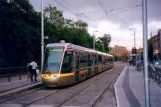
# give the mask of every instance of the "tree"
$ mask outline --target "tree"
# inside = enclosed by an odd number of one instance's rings
[[[40,17],[39,13],[35,12],[32,6],[29,2],[28,0],[22,0],[24,1],[18,0],[14,0],[14,2],[8,2],[0,1],[0,19],[1,23],[0,24],[1,28],[0,44],[2,56],[0,56],[0,60],[4,63],[1,63],[0,65],[4,67],[19,66],[26,65],[26,64],[31,57],[34,57],[38,62],[40,59],[39,55],[40,51],[40,30],[39,26],[41,25]]]
[[[79,20],[75,22],[74,23],[76,28],[81,29],[87,29],[88,25],[87,23],[82,21],[83,20]]]
[[[99,37],[98,40],[100,43],[104,43],[100,45],[104,46],[103,47],[104,52],[109,52],[109,47],[108,47],[111,41],[111,35],[109,34],[104,34],[104,36],[103,37]]]
[[[44,11],[45,16],[46,16],[48,21],[52,23],[56,26],[59,27],[63,27],[64,21],[63,12],[56,9],[58,8],[54,7],[52,7],[49,3],[49,7],[46,7]]]
[[[29,0],[11,0],[10,2],[7,0],[0,0],[0,54],[0,67],[6,67],[23,66],[27,64],[29,60],[33,58],[40,64],[41,48],[41,13],[34,10],[32,6],[29,2]],[[80,21],[74,21],[70,19],[65,19],[63,16],[62,11],[57,10],[56,7],[53,7],[49,5],[49,7],[45,8],[44,25],[44,36],[48,36],[48,40],[45,40],[45,44],[59,42],[60,39],[63,39],[71,43],[89,48],[92,48],[93,39],[89,34],[87,31],[88,24],[86,22]]]

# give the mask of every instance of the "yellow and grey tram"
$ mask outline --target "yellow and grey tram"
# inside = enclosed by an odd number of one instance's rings
[[[69,43],[51,43],[53,44],[49,44],[46,46],[46,50],[44,64],[42,75],[41,74],[42,78],[43,84],[49,87],[54,87],[70,85],[86,79],[101,72],[111,68],[114,66],[114,60],[113,55],[108,54],[104,53],[94,50],[83,47]]]

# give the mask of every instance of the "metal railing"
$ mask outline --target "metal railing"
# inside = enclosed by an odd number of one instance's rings
[[[21,67],[14,67],[4,68],[0,68],[0,72],[1,70],[0,75],[0,79],[5,78],[7,78],[9,83],[10,81],[11,83],[11,78],[16,76],[20,77],[19,78],[20,81],[22,79],[22,75],[25,74],[27,74],[28,73],[27,68],[27,66],[23,66]]]
[[[25,75],[28,80],[30,76],[29,70],[28,72],[27,67],[28,66],[24,66],[20,67],[12,67],[4,68],[0,68],[0,82],[3,83],[1,82],[5,80],[5,83],[7,81],[4,79],[7,79],[8,82],[11,82],[13,78],[17,80],[22,80],[22,77]],[[18,75],[18,79],[17,77]]]
[[[161,69],[153,66],[151,65],[149,65],[149,77],[153,79],[155,80],[153,81],[156,81],[159,85],[161,82]]]

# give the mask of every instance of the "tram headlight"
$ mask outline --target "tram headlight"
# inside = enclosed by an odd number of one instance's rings
[[[53,78],[60,77],[60,74],[42,74],[42,76],[41,74],[42,78],[52,78],[55,77]]]
[[[59,77],[61,75],[59,74],[52,74],[53,77]]]

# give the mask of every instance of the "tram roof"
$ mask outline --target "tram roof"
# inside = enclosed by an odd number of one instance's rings
[[[50,47],[59,46],[65,47],[71,44],[72,43],[50,43],[49,45],[48,43],[46,47]]]
[[[104,55],[107,55],[113,57],[113,55],[105,53],[91,49],[87,48],[77,45],[76,45],[69,43],[51,43],[49,44],[45,47],[50,47],[59,46],[66,47],[70,45],[71,45],[73,49],[76,49],[85,51],[92,52]]]

